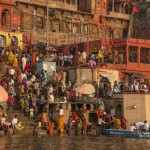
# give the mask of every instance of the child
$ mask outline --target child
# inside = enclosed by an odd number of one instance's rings
[[[30,120],[33,120],[33,108],[31,108],[30,111]]]

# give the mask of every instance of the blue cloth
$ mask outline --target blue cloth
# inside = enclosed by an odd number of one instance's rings
[[[31,55],[29,58],[29,62],[32,62],[33,59]]]

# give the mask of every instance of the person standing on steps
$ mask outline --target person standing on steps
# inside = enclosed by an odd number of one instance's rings
[[[17,122],[18,122],[17,115],[15,115],[15,116],[12,120],[13,132],[15,134]]]

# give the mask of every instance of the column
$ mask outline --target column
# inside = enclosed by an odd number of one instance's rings
[[[140,55],[141,47],[138,47],[138,67],[140,67]]]
[[[1,24],[2,20],[1,22],[2,17],[1,19],[2,13],[2,11],[0,7],[0,28],[2,28],[2,22]]]
[[[129,45],[127,43],[126,52],[126,64],[128,67],[129,59]],[[127,42],[128,42],[128,41],[127,40]]]

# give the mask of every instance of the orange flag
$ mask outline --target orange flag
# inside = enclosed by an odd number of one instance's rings
[[[135,8],[134,6],[132,12],[134,13],[138,13],[136,6]]]

